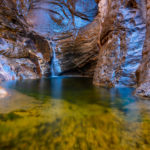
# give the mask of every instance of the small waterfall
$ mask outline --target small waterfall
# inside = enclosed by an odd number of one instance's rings
[[[51,67],[51,76],[53,77],[58,76],[61,72],[60,62],[59,61],[56,55],[56,51],[59,49],[57,48],[55,43],[51,42],[52,52],[52,54],[53,58],[52,56]]]

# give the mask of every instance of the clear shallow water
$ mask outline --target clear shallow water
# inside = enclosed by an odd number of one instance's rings
[[[3,86],[9,91],[9,96],[4,99],[0,99],[0,150],[13,150],[17,149],[26,150],[137,150],[150,150],[150,101],[138,99],[133,96],[134,88],[116,88],[110,89],[93,87],[92,80],[87,78],[66,78],[60,77],[58,78],[36,80],[13,81],[4,83]]]

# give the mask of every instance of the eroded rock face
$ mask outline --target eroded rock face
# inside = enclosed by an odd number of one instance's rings
[[[96,64],[97,54],[99,50],[97,46],[97,31],[99,26],[97,18],[95,19],[91,26],[86,26],[91,23],[97,14],[97,3],[93,0],[89,0],[85,2],[84,0],[74,0],[76,1],[68,0],[56,0],[58,1],[50,0],[13,0],[9,1],[7,0],[3,0],[0,4],[0,49],[0,58],[1,56],[0,67],[1,71],[0,74],[0,78],[2,81],[6,80],[28,78],[38,78],[42,76],[50,75],[52,69],[50,64],[55,64],[53,70],[56,70],[56,74],[77,74],[82,75],[93,76],[94,71]],[[57,61],[53,59],[55,54]],[[53,50],[55,53],[54,55]]]
[[[82,0],[56,0],[58,1],[52,0],[40,0],[38,1],[34,1],[31,6],[28,14],[26,18],[28,23],[33,30],[49,39],[53,54],[51,65],[52,75],[75,75],[88,76],[93,77],[94,71],[97,61],[97,55],[99,51],[98,44],[97,45],[98,38],[99,26],[99,22],[98,18],[95,18],[97,14],[97,10],[98,6],[95,0],[86,0],[88,1]]]
[[[45,38],[30,30],[28,25],[26,22],[25,17],[28,13],[29,1],[14,0],[14,1],[3,0],[0,4],[0,71],[0,80],[4,81],[6,80],[30,78],[38,78],[43,75],[47,75],[48,74],[50,69],[49,68],[51,54],[50,52],[51,50],[49,44],[45,39]]]
[[[62,74],[66,74],[79,75],[93,77],[93,76],[97,62],[99,50],[98,41],[99,36],[98,36],[97,32],[99,32],[99,20],[97,16],[94,21],[92,23],[81,29],[75,34],[72,32],[60,35],[61,36],[55,36],[53,40],[56,45],[56,47],[54,47],[56,55],[57,59],[58,57],[59,63],[58,61],[60,68],[61,68],[59,73]]]
[[[150,63],[149,59],[150,53],[149,49],[150,45],[150,28],[149,23],[150,15],[149,11],[150,4],[150,0],[119,0],[117,1],[107,0],[30,0],[4,0],[0,2],[0,81],[10,80],[14,79],[37,78],[44,76],[55,75],[79,75],[93,77],[94,75],[94,84],[100,86],[108,86],[108,87],[124,85],[129,86],[135,86],[138,82],[137,94],[143,96],[150,96],[150,73],[149,69]]]
[[[146,38],[144,46],[143,55],[142,63],[141,64],[137,71],[137,75],[138,87],[136,90],[136,94],[142,96],[146,97],[150,97],[150,0],[147,0],[147,1],[146,5],[147,4],[146,8],[147,6],[147,10],[146,14],[147,12],[146,26],[147,30],[146,34]]]
[[[124,1],[120,0],[116,1],[106,0],[102,0],[99,2],[100,22],[101,27],[100,32],[100,51],[98,59],[98,63],[95,71],[94,80],[94,84],[102,86],[108,86],[110,87],[119,85],[123,85],[132,86],[136,85],[136,71],[142,59],[142,53],[145,37],[145,33],[146,29],[145,24],[145,13],[144,15],[146,9],[144,1],[140,0],[139,1],[133,0],[128,0]]]
[[[28,23],[33,29],[34,30],[39,33],[48,36],[52,36],[57,33],[58,34],[66,32],[70,32],[81,28],[92,22],[95,17],[97,13],[97,8],[98,8],[96,3],[95,0],[46,0],[36,0],[31,3],[30,7],[29,12],[26,18]]]

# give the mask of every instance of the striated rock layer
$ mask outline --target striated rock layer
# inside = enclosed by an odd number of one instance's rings
[[[147,13],[146,26],[147,31],[146,34],[146,39],[144,44],[143,55],[142,63],[141,64],[137,71],[137,76],[138,88],[136,90],[136,94],[141,96],[150,97],[150,0],[147,0],[146,6],[147,8],[146,15]]]
[[[13,0],[9,1],[7,0],[3,0],[0,4],[0,73],[0,81],[16,79],[37,78],[44,76],[49,76],[53,71],[55,75],[68,74],[76,74],[84,76],[93,76],[97,60],[97,56],[99,49],[97,44],[98,38],[97,30],[99,29],[98,19],[94,19],[97,14],[97,3],[93,0],[89,0],[85,2],[84,0],[78,0],[74,1],[70,0],[65,1],[61,0]]]
[[[51,71],[52,75],[75,75],[88,76],[93,77],[94,72],[97,61],[98,51],[99,53],[99,48],[97,43],[98,39],[99,24],[99,20],[96,16],[97,14],[97,10],[98,6],[95,0],[66,0],[68,1],[62,0],[38,0],[33,3],[26,18],[28,23],[32,28],[36,32],[45,36],[49,41],[52,49],[53,55],[51,62]]]
[[[51,55],[50,50],[51,50],[49,44],[45,39],[45,38],[30,30],[28,24],[26,23],[25,16],[27,15],[28,11],[27,11],[29,6],[28,1],[14,0],[11,1],[7,0],[3,0],[0,4],[0,81],[10,80],[15,79],[30,78],[32,78],[30,79],[42,77],[40,76],[45,75],[49,72],[50,56]]]
[[[94,79],[94,84],[102,86],[107,86],[109,87],[121,85],[131,86],[135,86],[137,82],[136,81],[136,71],[142,59],[142,53],[145,37],[146,28],[145,21],[145,2],[142,0],[137,1],[135,0],[120,0],[116,1],[106,0],[102,0],[99,2],[100,24],[100,50],[98,58],[98,62],[95,70]]]
[[[75,74],[84,76],[93,77],[95,69],[97,63],[98,53],[99,52],[98,39],[99,35],[98,37],[97,31],[99,31],[99,21],[97,17],[96,17],[94,21],[90,24],[83,28],[82,28],[75,34],[71,32],[68,34],[67,32],[66,34],[54,37],[53,41],[54,41],[56,45],[55,50],[56,55],[59,60],[59,65],[61,69],[59,73],[59,74],[63,75],[64,74]]]
[[[150,73],[149,69],[150,63],[149,59],[150,53],[149,49],[150,45],[150,20],[150,0],[119,0],[115,1],[109,0],[32,0],[4,0],[0,2],[0,81],[19,79],[24,79],[28,78],[32,79],[39,78],[43,76],[58,75],[76,75],[92,77],[94,85],[111,87],[120,86],[138,86],[136,94],[143,96],[150,96]]]

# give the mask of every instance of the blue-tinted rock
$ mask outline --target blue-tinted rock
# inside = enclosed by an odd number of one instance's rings
[[[99,4],[99,10],[101,15],[100,18],[101,22],[100,27],[101,25],[100,40],[100,52],[96,69],[94,77],[94,82],[96,85],[107,86],[111,87],[112,86],[123,86],[121,85],[129,86],[136,86],[137,81],[136,76],[136,71],[138,68],[142,59],[142,53],[144,45],[146,29],[145,18],[145,12],[146,8],[145,6],[145,2],[141,0],[139,1],[132,0],[124,1],[118,0],[120,1],[109,1],[108,4],[106,0],[102,0]]]

